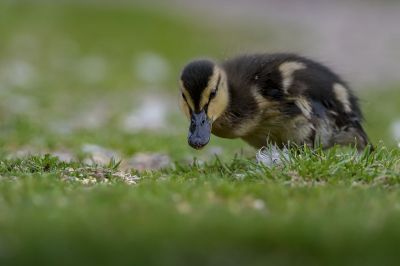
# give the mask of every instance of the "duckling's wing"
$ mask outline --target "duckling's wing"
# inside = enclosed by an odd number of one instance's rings
[[[369,139],[362,126],[363,117],[360,109],[358,100],[346,82],[329,68],[319,63],[309,59],[295,55],[287,54],[282,54],[276,56],[267,72],[263,77],[263,95],[270,98],[274,98],[282,103],[283,109],[289,111],[288,113],[296,115],[296,108],[293,108],[293,101],[306,117],[310,119],[314,129],[314,135],[309,137],[314,139],[314,143],[317,138],[322,139],[326,147],[336,144],[341,144],[345,145],[356,144],[359,149],[363,148],[369,143]],[[311,114],[307,113],[309,110],[308,105],[311,106]],[[279,88],[276,84],[280,84]]]
[[[293,97],[304,97],[312,103],[312,116],[315,124],[321,123],[321,119],[325,121],[324,123],[330,125],[333,129],[333,134],[331,140],[332,144],[341,144],[343,145],[356,144],[359,149],[363,148],[369,143],[369,139],[362,126],[363,116],[359,106],[358,100],[346,82],[342,80],[339,76],[323,65],[307,59],[301,59],[306,68],[296,71],[293,75],[293,84],[288,91]],[[327,120],[330,123],[325,123]]]
[[[254,54],[240,57],[227,61],[223,65],[230,81],[230,87],[232,95],[240,95],[241,106],[253,106],[251,99],[246,100],[254,89],[269,104],[264,104],[265,108],[277,108],[280,114],[279,123],[284,124],[296,119],[300,116],[304,116],[306,120],[302,119],[300,124],[305,129],[294,130],[287,136],[305,143],[309,143],[319,137],[323,139],[326,148],[336,144],[351,144],[356,142],[360,146],[364,147],[369,141],[367,136],[361,125],[363,118],[356,98],[345,81],[324,65],[306,58],[291,54]]]

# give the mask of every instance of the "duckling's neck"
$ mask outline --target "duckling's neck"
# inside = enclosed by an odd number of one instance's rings
[[[229,138],[234,138],[239,137],[236,133],[238,128],[249,119],[251,119],[257,112],[258,107],[256,102],[251,93],[251,89],[248,85],[242,84],[235,82],[235,77],[231,77],[225,74],[225,81],[221,88],[225,90],[227,95],[227,104],[222,113],[216,120],[213,124],[212,133],[220,137]]]
[[[238,84],[233,81],[235,80],[228,80],[229,104],[227,108],[226,113],[229,115],[234,126],[246,119],[252,118],[258,110],[258,106],[256,102],[252,93],[252,88],[247,84]]]

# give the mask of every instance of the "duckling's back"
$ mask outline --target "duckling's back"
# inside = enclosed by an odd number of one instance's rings
[[[336,74],[324,65],[303,57],[293,54],[256,54],[242,56],[223,62],[222,67],[226,72],[229,86],[230,98],[230,105],[224,116],[217,121],[214,133],[222,135],[221,127],[223,123],[226,132],[230,132],[231,137],[240,137],[257,148],[264,146],[269,142],[282,146],[290,142],[314,146],[316,143],[326,148],[336,144],[356,144],[360,150],[368,144],[368,138],[361,125],[362,116],[357,99],[346,83]]]

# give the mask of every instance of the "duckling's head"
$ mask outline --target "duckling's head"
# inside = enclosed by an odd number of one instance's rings
[[[190,120],[190,124],[188,138],[188,142],[190,146],[196,149],[202,148],[209,142],[211,133],[212,123],[220,117],[227,108],[229,99],[227,80],[225,71],[215,63],[209,60],[197,60],[191,62],[185,66],[182,72],[180,80],[181,89],[180,104],[183,111]]]

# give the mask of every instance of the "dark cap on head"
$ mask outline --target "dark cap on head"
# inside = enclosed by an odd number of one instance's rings
[[[201,98],[201,94],[208,84],[210,78],[213,74],[215,65],[212,61],[208,60],[197,60],[191,62],[187,65],[184,68],[181,75],[181,79],[185,88],[189,93],[194,103],[198,104]]]

